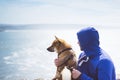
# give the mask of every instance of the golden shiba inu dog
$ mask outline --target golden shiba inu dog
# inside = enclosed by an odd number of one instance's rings
[[[77,64],[76,60],[76,56],[75,53],[71,47],[71,45],[66,42],[66,41],[55,36],[55,39],[50,47],[47,48],[48,51],[53,52],[57,52],[58,53],[59,65],[58,67],[57,65],[57,69],[56,74],[54,78],[51,80],[62,80],[62,74],[61,73],[66,66],[71,72],[73,68],[76,68],[76,64]],[[73,79],[71,76],[71,80],[74,80],[76,79]]]

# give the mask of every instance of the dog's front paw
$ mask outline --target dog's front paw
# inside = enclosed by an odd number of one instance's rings
[[[56,80],[58,78],[54,78],[51,80]]]
[[[60,75],[55,77],[51,80],[62,80],[62,75]]]

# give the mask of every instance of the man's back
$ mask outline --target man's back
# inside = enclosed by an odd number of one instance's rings
[[[99,47],[99,35],[97,30],[92,27],[87,27],[89,28],[85,28],[77,33],[78,38],[80,45],[80,47],[83,52],[84,53],[80,54],[80,58],[81,57],[85,55],[90,58],[89,59],[86,63],[85,61],[80,67],[79,64],[81,62],[78,62],[78,70],[83,74],[80,76],[80,80],[116,80],[116,77],[114,65],[112,61],[108,55]]]

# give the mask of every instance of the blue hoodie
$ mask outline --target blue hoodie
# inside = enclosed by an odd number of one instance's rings
[[[83,56],[85,56],[89,57],[89,60],[87,62],[83,62],[82,65],[79,65],[79,64],[81,60],[78,61],[78,67],[77,65],[78,70],[82,73],[80,76],[80,80],[116,80],[116,77],[114,65],[112,61],[105,51],[100,48],[99,45],[100,41],[99,43],[99,34],[97,30],[95,28],[91,27],[86,27],[88,28],[85,28],[81,30],[77,33],[78,40],[80,44],[80,49],[81,47],[82,52],[79,57],[80,60]]]

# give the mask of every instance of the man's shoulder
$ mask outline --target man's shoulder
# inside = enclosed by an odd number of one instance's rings
[[[112,59],[110,57],[107,53],[104,53],[100,55],[98,64],[101,65],[105,65],[103,66],[107,65],[105,66],[110,65],[108,66],[112,65],[113,65]]]
[[[103,52],[102,53],[99,58],[101,60],[105,60],[109,61],[110,60],[111,62],[111,59],[109,55],[107,54],[109,53]]]

